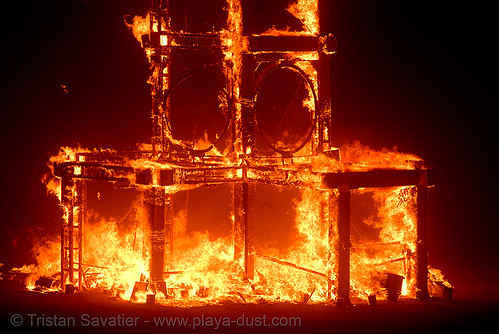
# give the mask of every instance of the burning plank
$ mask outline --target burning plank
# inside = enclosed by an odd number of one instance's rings
[[[329,280],[329,277],[324,273],[319,272],[314,270],[303,267],[290,262],[281,260],[271,257],[257,253],[255,255],[260,258],[279,264],[291,267],[309,273],[323,277]]]

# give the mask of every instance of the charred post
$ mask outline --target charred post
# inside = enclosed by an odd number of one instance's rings
[[[419,182],[417,186],[417,230],[416,259],[416,278],[417,298],[420,300],[425,300],[429,299],[428,284],[428,263],[427,259],[428,247],[428,201],[429,197],[428,178],[428,171],[422,168],[419,172]]]
[[[77,180],[76,184],[77,188],[76,188],[78,196],[78,203],[79,209],[77,227],[76,225],[77,231],[77,249],[78,257],[77,255],[78,262],[77,266],[78,274],[78,289],[82,289],[83,285],[83,236],[83,227],[86,223],[86,209],[87,205],[86,201],[87,187],[87,180]]]
[[[71,246],[73,233],[72,229],[73,221],[73,196],[72,194],[73,182],[71,178],[63,172],[61,183],[61,208],[62,212],[61,229],[61,289],[68,279],[72,282],[73,276],[71,268],[73,268],[73,251]]]
[[[350,236],[350,218],[351,196],[351,190],[346,184],[339,188],[338,211],[338,300],[342,300],[342,304],[345,306],[350,306]]]
[[[79,290],[82,286],[83,271],[82,266],[82,227],[84,223],[85,215],[85,200],[86,182],[83,180],[77,180],[73,179],[74,174],[80,173],[80,171],[76,171],[74,167],[70,167],[66,168],[62,167],[59,171],[61,178],[61,207],[62,213],[61,236],[61,281],[60,285],[61,289],[67,284],[77,286]]]
[[[174,230],[172,206],[172,200],[173,200],[171,196],[167,196],[164,208],[165,222],[165,252],[166,260],[172,256],[174,249]]]
[[[328,0],[319,0],[318,4],[319,8],[319,29],[320,39],[319,44],[318,87],[319,113],[320,117],[318,125],[318,145],[317,154],[331,148],[331,134],[330,136],[332,116],[331,109],[330,62],[331,55],[335,52],[336,48],[334,37],[329,31],[330,13],[330,5]]]
[[[326,275],[328,279],[327,296],[328,299],[331,299],[333,286],[333,281],[331,278],[333,275],[333,270],[332,263],[336,261],[335,248],[335,217],[332,216],[333,210],[333,196],[332,190],[326,190],[322,192],[321,197],[320,206],[321,204],[320,216],[320,220],[323,226],[327,226],[327,262]]]
[[[166,213],[170,203],[170,197],[163,192],[165,190],[153,188],[148,190],[145,196],[145,206],[147,207],[149,224],[151,229],[151,248],[150,271],[150,278],[151,282],[155,282],[162,281],[163,279],[165,256],[165,224],[167,217]]]
[[[244,252],[245,274],[248,279],[252,280],[254,277],[254,259],[255,255],[254,244],[254,208],[255,184],[246,182],[242,184],[243,197],[244,223]]]
[[[151,0],[150,27],[150,34],[145,36],[153,52],[150,59],[153,67],[158,68],[158,77],[153,81],[152,98],[152,110],[153,130],[152,143],[153,151],[167,151],[169,144],[166,140],[165,135],[166,126],[165,122],[164,113],[168,109],[168,105],[163,101],[164,92],[168,87],[168,75],[169,65],[163,62],[164,57],[169,55],[170,51],[163,50],[161,44],[161,36],[165,27],[169,21],[169,1],[165,0]]]
[[[254,196],[255,186],[253,183],[243,182],[234,184],[234,227],[235,233],[234,252],[235,260],[239,260],[242,257],[244,261],[244,267],[245,277],[249,279],[254,279],[254,259],[255,255],[254,246]]]
[[[246,154],[255,154],[255,116],[253,96],[254,94],[254,80],[253,76],[256,65],[255,56],[251,54],[244,54],[242,59],[245,70],[242,74],[241,91],[241,106],[242,128],[242,134],[243,152]]]
[[[244,218],[243,195],[243,190],[242,183],[233,183],[233,204],[234,224],[233,228],[234,232],[234,260],[238,261],[242,259],[244,255]]]

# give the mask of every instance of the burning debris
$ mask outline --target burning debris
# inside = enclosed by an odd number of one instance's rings
[[[62,214],[60,241],[38,255],[39,267],[27,270],[34,274],[35,285],[67,292],[89,290],[107,291],[122,299],[140,302],[185,305],[230,302],[317,302],[333,300],[348,307],[351,298],[362,298],[375,306],[377,297],[396,301],[401,296],[429,298],[427,253],[428,191],[433,184],[432,175],[419,157],[394,151],[374,151],[358,143],[340,148],[332,147],[329,60],[335,52],[335,39],[320,26],[327,19],[326,1],[289,1],[280,11],[287,14],[279,26],[258,17],[254,1],[214,0],[210,9],[218,15],[204,15],[204,21],[190,20],[190,9],[180,1],[153,1],[148,16],[130,19],[129,27],[144,49],[152,70],[151,79],[153,135],[151,142],[129,152],[64,148],[50,160],[53,174],[46,179],[47,189],[59,198]],[[257,215],[259,192],[268,186],[276,195],[287,192],[294,214],[290,241],[285,245],[268,247],[259,241],[260,226],[273,223]],[[231,208],[216,208],[226,212],[225,222],[230,228],[218,235],[188,229],[188,204],[181,210],[175,203],[188,201],[189,194],[204,188],[226,193]],[[129,199],[113,203],[130,203],[130,208],[121,219],[101,216],[93,207],[104,197],[108,187]],[[367,202],[375,209],[361,219],[351,220],[357,204]],[[439,277],[440,285],[449,285]]]

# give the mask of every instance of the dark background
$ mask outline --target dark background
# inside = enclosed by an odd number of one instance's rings
[[[446,1],[332,0],[330,30],[337,38],[339,51],[332,59],[332,87],[335,143],[339,145],[356,140],[377,149],[397,146],[399,151],[418,154],[436,169],[438,186],[431,192],[430,265],[442,269],[452,282],[479,281],[497,281],[497,162],[496,121],[493,114],[497,109],[496,56],[492,10],[475,2],[463,1],[450,3]],[[30,250],[33,239],[59,233],[59,212],[56,200],[47,196],[41,179],[46,170],[45,162],[63,146],[133,148],[136,142],[148,142],[151,133],[149,89],[146,82],[149,75],[147,61],[140,47],[123,22],[124,15],[145,15],[150,1],[5,0],[0,4],[1,46],[0,134],[0,209],[1,245],[0,262],[8,266],[20,266],[32,261]]]

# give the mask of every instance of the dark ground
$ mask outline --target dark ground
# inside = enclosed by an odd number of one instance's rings
[[[87,331],[96,332],[134,332],[138,330],[148,332],[197,332],[220,331],[255,332],[260,331],[309,333],[315,331],[320,332],[327,331],[333,333],[451,333],[455,331],[463,332],[495,332],[499,307],[497,287],[488,287],[484,285],[477,288],[481,293],[472,292],[467,285],[456,289],[453,300],[433,299],[427,302],[399,298],[398,302],[378,301],[377,307],[372,307],[363,302],[356,302],[354,307],[340,309],[332,305],[284,304],[270,304],[248,305],[232,304],[187,308],[177,308],[153,305],[137,304],[117,300],[103,294],[91,293],[70,295],[60,294],[46,294],[2,288],[0,292],[0,313],[2,333],[41,332],[71,333]],[[87,326],[87,319],[113,317],[131,318],[129,326]],[[155,325],[154,318],[175,317],[190,319],[188,325],[163,326]],[[49,326],[49,321],[55,316],[61,319],[74,318],[75,326]],[[275,317],[282,323],[296,321],[290,318],[301,318],[296,326],[269,326]],[[214,318],[234,321],[228,326],[221,321],[219,327],[208,322],[210,318]],[[23,324],[17,328],[10,321],[16,321],[16,315],[23,317]],[[247,318],[254,321],[253,326],[243,325]],[[263,324],[264,318],[267,325],[258,326],[258,317]],[[45,318],[44,322],[35,319],[34,315]]]

